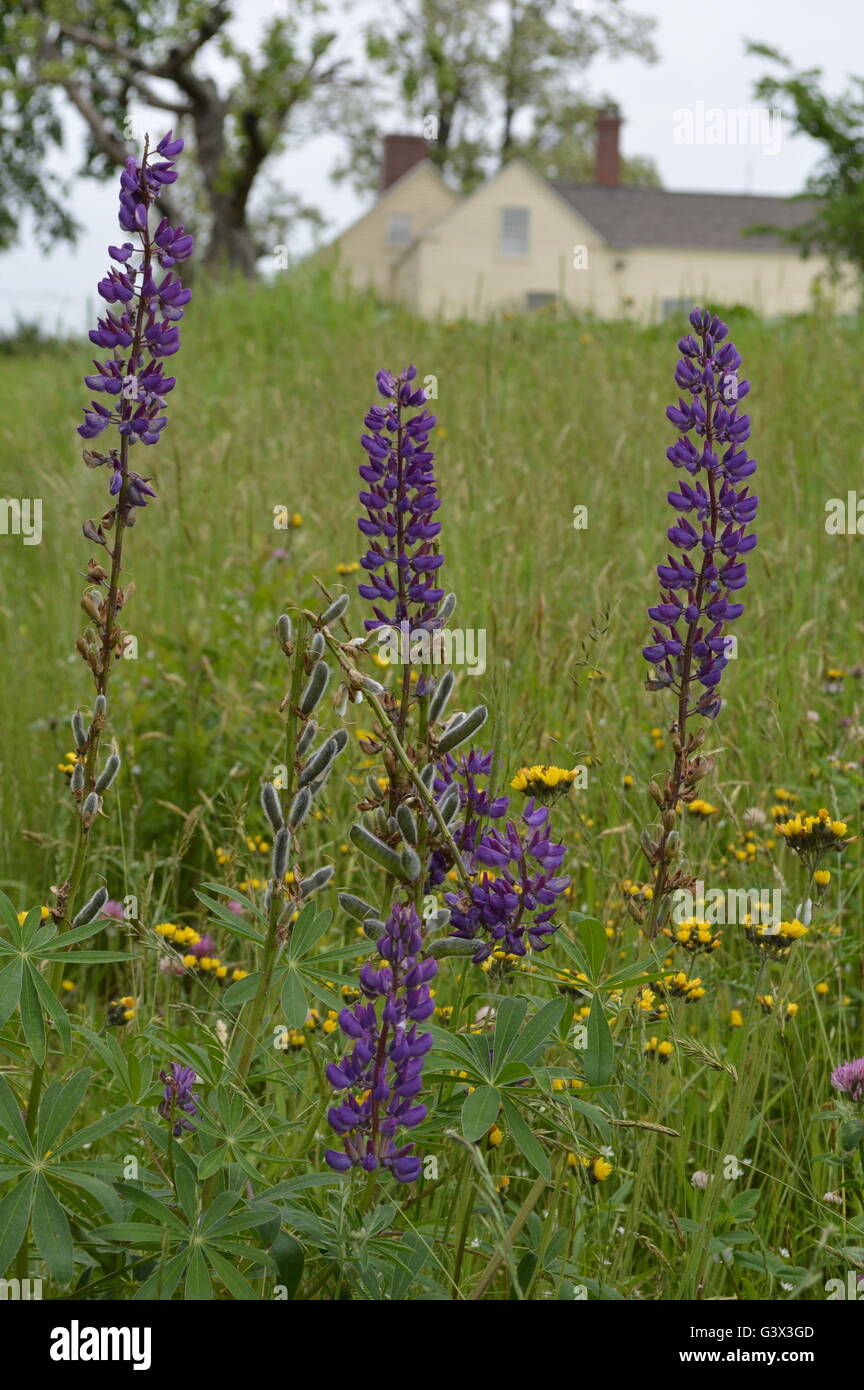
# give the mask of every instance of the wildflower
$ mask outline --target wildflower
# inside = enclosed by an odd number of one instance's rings
[[[718,808],[705,800],[696,798],[687,805],[687,811],[691,814],[703,819],[707,819],[711,816],[717,814]]]
[[[438,762],[432,789],[438,802],[442,801],[454,784],[458,790],[460,811],[459,820],[451,828],[457,848],[470,859],[478,848],[483,820],[498,819],[505,815],[509,805],[509,797],[491,798],[487,788],[480,785],[479,779],[488,779],[492,766],[492,752],[472,748],[468,753],[455,758],[448,754]],[[433,850],[429,867],[429,880],[432,888],[440,884],[451,867],[451,857],[445,848]]]
[[[864,1100],[864,1057],[840,1064],[831,1074],[831,1085],[836,1089],[848,1095],[854,1101]]]
[[[644,1049],[645,1055],[653,1058],[663,1064],[668,1063],[674,1051],[674,1045],[667,1040],[660,1041],[656,1036],[651,1036],[646,1043]]]
[[[551,804],[572,785],[577,775],[576,769],[568,770],[556,766],[534,765],[519,769],[510,783],[512,789],[521,792],[543,804]]]
[[[382,1165],[390,1169],[397,1181],[405,1183],[418,1179],[422,1161],[411,1152],[413,1145],[396,1145],[399,1128],[414,1128],[426,1118],[426,1105],[411,1103],[421,1090],[424,1059],[433,1041],[431,1033],[419,1033],[416,1025],[429,1018],[436,1008],[428,986],[438,969],[434,959],[421,960],[423,942],[421,923],[413,906],[395,905],[376,944],[380,966],[367,962],[360,971],[360,987],[368,1002],[359,1002],[339,1013],[340,1030],[354,1043],[351,1053],[327,1067],[327,1077],[334,1089],[347,1092],[342,1103],[327,1113],[332,1129],[343,1138],[344,1153],[328,1149],[324,1156],[330,1167],[343,1172],[357,1165],[370,1173]],[[384,999],[380,1014],[376,1006],[378,999]]]
[[[707,1187],[709,1180],[709,1174],[702,1170],[696,1170],[691,1177],[691,1184],[698,1189],[703,1190]]]
[[[169,1124],[173,1137],[179,1138],[184,1131],[194,1130],[194,1125],[188,1117],[198,1114],[197,1104],[198,1096],[192,1089],[196,1082],[197,1076],[193,1068],[175,1062],[171,1064],[171,1072],[160,1071],[160,1079],[165,1085],[163,1098],[158,1107],[158,1112]]]
[[[749,913],[744,925],[747,939],[762,951],[779,958],[787,957],[794,942],[807,934],[808,928],[798,919],[776,923],[754,923],[749,921]]]
[[[661,585],[660,604],[648,610],[653,623],[652,642],[642,653],[653,669],[648,689],[672,688],[683,701],[692,680],[703,687],[694,709],[708,718],[715,718],[721,705],[716,692],[728,659],[724,627],[742,615],[744,606],[732,598],[747,584],[745,557],[758,543],[755,535],[745,535],[745,528],[755,517],[759,501],[741,483],[757,470],[744,447],[750,435],[749,417],[738,412],[738,402],[749,393],[749,383],[738,379],[741,358],[731,341],[723,343],[729,329],[716,315],[696,309],[689,315],[693,333],[680,339],[678,346],[683,355],[676,368],[676,382],[692,397],[667,408],[667,418],[683,432],[667,452],[668,460],[695,481],[683,481],[667,497],[678,516],[667,537],[678,551],[656,568]],[[707,488],[697,475],[704,471]]]
[[[452,936],[473,940],[486,934],[473,958],[476,963],[482,963],[496,947],[518,957],[526,956],[528,948],[541,952],[548,944],[546,938],[558,928],[552,923],[556,900],[569,886],[570,878],[557,875],[565,854],[564,845],[551,840],[548,810],[530,800],[521,816],[521,826],[509,819],[504,829],[487,831],[481,836],[473,856],[472,867],[487,866],[496,872],[471,886],[470,896],[463,891],[445,894],[445,900],[451,912]]]
[[[832,852],[841,853],[854,838],[847,836],[848,827],[845,821],[832,819],[827,809],[821,807],[815,815],[799,811],[785,820],[786,808],[778,807],[781,814],[777,821],[776,830],[810,871],[814,871],[822,858]]]
[[[106,1023],[111,1026],[123,1026],[133,1020],[136,1015],[136,999],[132,996],[125,996],[109,1002],[106,1017]]]
[[[61,986],[63,991],[67,993],[71,993],[76,989],[76,985],[72,980],[64,979]]]
[[[408,631],[437,628],[436,608],[444,597],[444,590],[437,586],[436,576],[444,560],[436,542],[442,525],[434,516],[440,505],[433,472],[434,453],[427,447],[436,418],[425,410],[406,418],[406,411],[426,405],[426,391],[412,387],[417,369],[411,364],[396,378],[389,370],[377,373],[378,392],[388,404],[371,406],[364,420],[369,432],[360,439],[368,460],[358,469],[366,488],[358,495],[367,515],[357,522],[370,547],[360,562],[370,581],[359,585],[359,595],[373,601],[374,618],[364,620],[367,631],[409,624]],[[392,616],[380,605],[394,604]]]
[[[98,395],[107,395],[110,405],[93,400],[77,432],[85,439],[92,440],[114,423],[125,445],[157,443],[166,424],[165,399],[175,385],[175,378],[164,374],[163,361],[177,352],[180,346],[178,323],[191,296],[174,273],[174,266],[190,256],[194,239],[180,227],[172,228],[164,217],[152,233],[148,216],[163,187],[177,180],[172,161],[183,150],[183,140],[174,140],[170,131],[156,147],[157,161],[151,160],[147,146],[141,163],[130,157],[120,177],[120,228],[140,240],[138,249],[130,240],[108,249],[114,265],[98,285],[99,294],[111,308],[88,336],[95,345],[112,353],[104,361],[94,360],[95,373],[85,378],[85,384]],[[84,457],[89,466],[109,465],[112,474],[109,491],[120,499],[128,525],[136,507],[143,507],[155,494],[147,479],[127,468],[125,457],[114,449],[107,455],[90,452]],[[132,256],[141,255],[137,265],[132,264]],[[157,282],[158,268],[166,272]]]
[[[830,882],[831,878],[831,874],[830,870],[825,869],[815,870],[813,877],[815,884],[821,888],[826,887]]]
[[[687,951],[694,954],[701,952],[710,953],[718,949],[721,943],[722,933],[714,931],[711,925],[704,920],[693,917],[676,924],[673,928],[664,928],[664,934],[670,937]]]
[[[730,1024],[734,1027],[739,1027],[743,1026],[743,1016],[740,1010],[736,1009],[733,1009],[730,1014]]]
[[[57,764],[58,770],[62,772],[67,778],[71,778],[78,760],[76,752],[67,752],[64,756],[63,761]]]
[[[593,1157],[581,1156],[580,1162],[591,1184],[598,1184],[606,1180],[611,1174],[613,1170],[613,1165],[608,1159],[602,1156]]]

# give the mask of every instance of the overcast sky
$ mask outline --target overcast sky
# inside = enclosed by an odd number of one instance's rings
[[[784,51],[798,67],[821,67],[829,92],[840,92],[856,69],[864,73],[864,6],[841,0],[725,0],[716,6],[687,0],[630,0],[629,9],[657,19],[655,39],[660,61],[650,66],[633,59],[594,62],[586,77],[590,94],[614,97],[626,118],[621,141],[625,153],[652,156],[666,188],[672,189],[787,194],[800,191],[820,152],[815,143],[782,130],[778,147],[776,124],[746,143],[707,143],[712,131],[706,125],[699,143],[699,112],[710,121],[710,109],[732,110],[753,104],[753,83],[769,68],[763,59],[745,56],[745,39],[768,43]],[[95,306],[93,286],[106,266],[105,244],[116,236],[115,187],[81,179],[74,190],[73,213],[86,226],[77,245],[42,256],[26,227],[19,248],[0,256],[0,327],[20,319],[41,321],[46,328],[84,329]],[[300,148],[282,155],[269,174],[324,212],[332,235],[352,222],[367,206],[344,185],[334,186],[327,175],[344,149],[338,131],[323,131]],[[243,31],[248,33],[285,0],[239,0]],[[80,151],[81,127],[72,112],[66,120],[66,147],[58,159],[59,168],[73,168]],[[355,52],[364,11],[362,5],[347,10],[339,47]],[[683,142],[680,115],[683,109],[693,114],[693,143]],[[164,115],[159,112],[152,124],[162,134]]]

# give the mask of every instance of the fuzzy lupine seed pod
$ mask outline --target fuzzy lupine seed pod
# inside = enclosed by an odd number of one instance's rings
[[[443,755],[458,747],[482,727],[486,720],[488,712],[486,706],[479,706],[464,716],[456,716],[451,720],[438,743],[438,752]]]
[[[402,880],[406,876],[399,854],[362,825],[356,823],[350,828],[349,837],[358,849],[387,872]]]
[[[293,630],[291,620],[288,615],[284,614],[278,618],[276,626],[278,636],[284,648],[288,646],[292,640]]]
[[[326,740],[312,757],[302,770],[298,779],[298,786],[301,787],[325,777],[330,770],[335,759],[344,749],[347,743],[348,735],[344,729],[340,729]]]
[[[312,656],[319,658],[323,656],[326,649],[326,640],[320,632],[316,632],[312,634],[309,643],[309,650]]]
[[[363,934],[370,940],[377,941],[386,929],[386,925],[382,919],[375,917],[369,917],[363,920],[362,926]]]
[[[86,771],[84,763],[80,762],[75,763],[70,781],[70,787],[73,794],[80,794],[84,790],[86,779]]]
[[[108,704],[107,697],[103,694],[98,694],[94,700],[93,713],[93,721],[104,721],[107,716],[108,708]]]
[[[104,887],[100,887],[74,917],[72,924],[73,929],[88,924],[93,921],[108,899],[108,890]]]
[[[262,785],[261,794],[261,804],[272,830],[276,833],[282,829],[284,821],[280,798],[272,782],[267,781]]]
[[[290,847],[290,830],[284,826],[278,830],[274,840],[272,863],[273,877],[276,882],[281,884],[285,876],[287,869],[288,856]]]
[[[301,697],[299,706],[300,712],[304,717],[312,713],[325,691],[329,678],[329,668],[326,662],[322,660],[317,662],[313,668],[307,685]]]
[[[347,608],[350,600],[348,594],[342,594],[334,600],[332,604],[322,613],[318,621],[322,627],[336,621],[343,615]]]
[[[312,796],[309,788],[301,788],[294,797],[288,813],[287,823],[289,830],[295,830],[305,818],[311,806]]]
[[[404,845],[399,857],[403,878],[410,882],[416,882],[420,876],[422,869],[420,858],[410,845]]]
[[[455,682],[455,674],[451,671],[447,671],[438,682],[430,701],[429,708],[429,721],[434,722],[439,720],[445,709],[451,695]]]
[[[397,808],[396,817],[399,829],[408,845],[416,847],[418,842],[417,826],[411,809],[404,803]]]
[[[319,891],[329,883],[333,877],[335,871],[333,865],[327,865],[315,871],[307,877],[303,878],[299,885],[300,896],[304,899]]]
[[[298,758],[303,758],[308,750],[310,745],[318,731],[318,726],[315,720],[310,720],[304,729],[297,742],[297,746],[296,750]]]
[[[71,727],[76,745],[79,750],[83,750],[87,747],[88,737],[84,721],[80,712],[75,711],[71,718]]]
[[[81,808],[81,816],[82,824],[84,829],[89,829],[92,825],[99,814],[102,806],[102,797],[94,791],[88,794]]]
[[[457,597],[455,593],[449,592],[444,598],[438,609],[438,619],[439,625],[443,627],[454,614],[457,604]]]
[[[116,753],[112,753],[108,758],[103,768],[95,782],[95,791],[101,793],[105,791],[113,784],[121,765],[120,757]]]
[[[340,892],[338,896],[339,903],[345,912],[355,920],[362,922],[368,917],[375,915],[376,909],[364,900],[353,894],[346,892]]]

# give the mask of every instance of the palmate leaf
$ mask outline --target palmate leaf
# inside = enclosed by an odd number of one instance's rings
[[[7,964],[0,971],[0,1027],[4,1026],[11,1016],[18,1004],[20,994],[23,966],[22,958],[18,957]]]
[[[33,979],[33,969],[27,961],[27,968],[23,971],[19,1004],[21,1023],[25,1039],[34,1059],[40,1067],[44,1064],[47,1053],[47,1039],[44,1021],[43,1009]]]
[[[73,1076],[68,1082],[54,1081],[45,1090],[38,1112],[38,1146],[41,1153],[54,1148],[55,1141],[71,1121],[83,1101],[91,1076],[90,1070],[85,1068]]]
[[[548,1181],[551,1181],[551,1171],[549,1161],[545,1151],[534,1133],[524,1119],[515,1103],[505,1095],[502,1099],[508,1129],[517,1147],[531,1166]]]
[[[586,1079],[591,1086],[602,1086],[609,1080],[614,1069],[614,1048],[612,1038],[601,997],[598,992],[592,997],[587,1029],[587,1048],[584,1055],[583,1068]]]
[[[501,1094],[495,1087],[484,1085],[476,1088],[467,1096],[462,1108],[461,1120],[463,1136],[470,1142],[474,1142],[482,1138],[489,1130],[497,1118],[501,1102]]]
[[[74,1248],[68,1220],[64,1211],[44,1176],[39,1175],[36,1183],[31,1217],[33,1237],[39,1253],[53,1277],[61,1283],[68,1283],[74,1275]]]
[[[328,909],[318,911],[314,902],[310,901],[305,904],[291,930],[286,950],[286,958],[292,961],[299,961],[311,953],[332,922],[332,911]]]
[[[62,1004],[38,971],[31,963],[27,962],[27,972],[30,976],[37,996],[45,1013],[49,1015],[57,1031],[64,1052],[68,1051],[71,1044],[71,1029],[68,1016]]]
[[[20,945],[20,931],[16,909],[5,893],[0,892],[0,925],[8,931],[14,943]]]
[[[10,1267],[25,1237],[30,1217],[32,1198],[35,1182],[31,1174],[19,1181],[16,1185],[0,1202],[0,1267],[5,1273]]]

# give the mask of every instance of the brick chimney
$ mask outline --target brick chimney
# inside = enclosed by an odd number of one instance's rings
[[[427,142],[423,137],[409,134],[390,134],[384,137],[383,154],[379,187],[379,192],[383,192],[415,166],[428,156]]]
[[[620,182],[620,161],[619,138],[622,121],[619,109],[616,105],[610,104],[597,112],[596,123],[596,150],[595,185],[603,187],[618,187]]]

